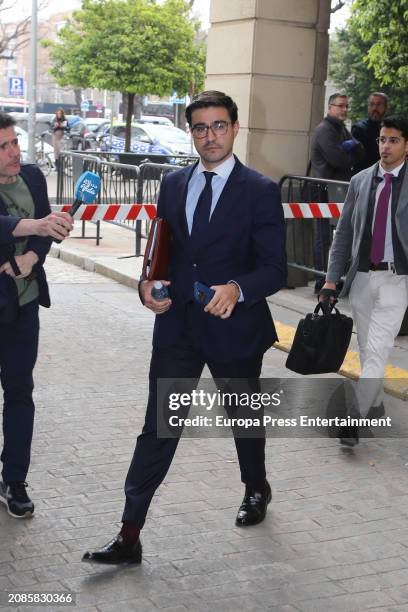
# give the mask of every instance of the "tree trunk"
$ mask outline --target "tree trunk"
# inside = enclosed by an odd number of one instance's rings
[[[136,121],[140,120],[142,112],[143,104],[143,96],[136,94],[134,100],[134,107],[133,105],[134,112],[134,120]]]
[[[127,112],[128,104],[127,105],[128,100],[127,95],[126,93],[122,93],[122,102],[119,108],[119,111],[122,115],[123,121],[126,121]]]
[[[78,109],[79,111],[80,109],[82,98],[82,89],[80,88],[74,88],[75,104]]]
[[[133,109],[135,94],[131,93],[123,94],[124,100],[126,97],[126,129],[125,148],[125,152],[129,152],[131,143],[131,126],[133,113]]]

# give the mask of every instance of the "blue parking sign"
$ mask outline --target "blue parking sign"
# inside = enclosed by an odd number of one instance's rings
[[[14,77],[9,77],[9,95],[13,97],[24,96],[24,79],[23,77],[19,77],[13,76]]]

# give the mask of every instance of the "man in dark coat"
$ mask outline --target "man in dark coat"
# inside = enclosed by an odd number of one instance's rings
[[[16,518],[28,518],[34,514],[34,505],[26,493],[26,477],[29,469],[34,417],[33,388],[33,370],[37,356],[39,325],[38,311],[40,306],[50,307],[49,292],[43,265],[53,238],[63,240],[72,228],[72,220],[67,213],[51,213],[49,204],[45,179],[38,167],[31,164],[21,165],[18,141],[14,128],[15,122],[9,115],[0,113],[0,379],[4,394],[3,423],[2,480],[0,484],[0,500],[6,507],[9,514]]]
[[[349,181],[352,175],[352,167],[363,158],[364,150],[361,144],[352,137],[344,122],[347,118],[349,105],[347,96],[340,93],[334,93],[329,98],[327,115],[316,128],[311,138],[311,177],[341,181]],[[316,219],[315,224],[314,257],[314,268],[322,272],[326,269],[328,253],[330,245],[330,223],[328,219]],[[328,202],[327,191],[324,185],[320,185],[312,201]],[[324,281],[322,277],[316,279],[315,294],[319,291]]]
[[[177,447],[178,438],[159,438],[157,428],[158,380],[163,379],[189,379],[193,390],[206,363],[214,378],[250,379],[256,387],[261,371],[263,355],[277,338],[272,318],[265,298],[283,288],[286,278],[285,233],[283,214],[278,186],[268,178],[245,166],[233,154],[233,144],[239,130],[237,106],[229,96],[215,90],[198,95],[187,108],[186,114],[200,159],[195,165],[167,175],[162,183],[158,205],[158,216],[166,219],[170,226],[173,238],[168,277],[170,282],[162,281],[169,287],[170,297],[160,302],[152,298],[153,281],[142,281],[140,291],[144,305],[156,313],[149,381],[149,397],[144,428],[138,439],[125,484],[126,501],[123,515],[121,532],[103,548],[85,554],[83,560],[101,563],[140,562],[142,553],[139,535],[154,493],[166,475]],[[236,518],[236,525],[246,527],[263,521],[271,496],[271,489],[266,479],[265,462],[265,431],[258,437],[234,437],[245,494]],[[205,308],[193,300],[194,281],[200,281],[216,292]]]
[[[378,145],[377,141],[380,135],[381,123],[388,110],[388,96],[380,92],[371,93],[368,99],[368,118],[360,120],[353,124],[351,130],[352,136],[360,142],[364,148],[364,155],[363,159],[356,163],[353,169],[353,175],[364,169],[368,168],[378,161],[379,157]]]
[[[311,137],[311,176],[321,178],[342,181],[350,181],[353,166],[364,157],[364,150],[362,146],[351,134],[344,123],[347,118],[349,105],[347,96],[340,93],[334,93],[329,98],[327,115],[316,128]]]

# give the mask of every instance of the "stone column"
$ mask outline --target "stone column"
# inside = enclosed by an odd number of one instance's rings
[[[211,0],[211,24],[208,40],[206,88],[228,92],[238,103],[241,128],[235,150],[243,162],[276,180],[285,174],[305,174],[307,165],[310,133],[321,119],[324,111],[324,86],[327,70],[328,40],[328,30],[330,18],[330,0]]]

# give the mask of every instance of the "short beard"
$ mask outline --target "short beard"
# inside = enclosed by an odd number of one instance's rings
[[[201,155],[201,157],[203,161],[208,162],[213,164],[216,163],[221,163],[226,159],[231,156],[232,150],[230,150],[226,152],[219,158],[215,159],[207,158],[205,155],[205,150]]]

